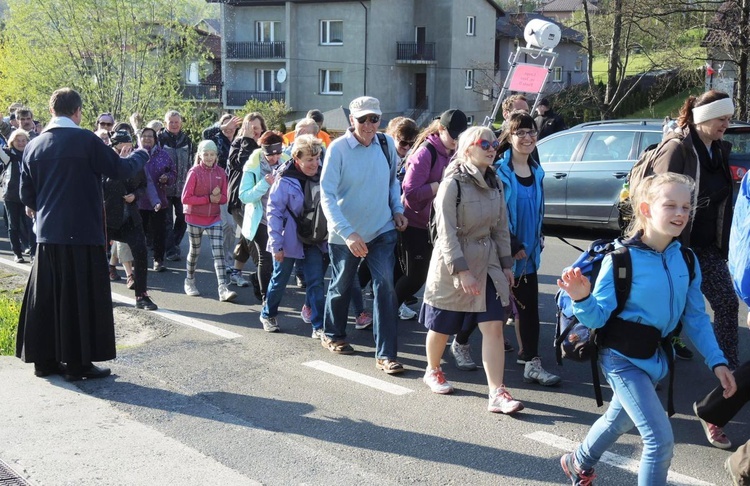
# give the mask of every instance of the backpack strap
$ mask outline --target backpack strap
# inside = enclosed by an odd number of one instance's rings
[[[392,166],[389,148],[386,136],[383,133],[377,132],[376,135],[384,155],[385,156],[390,168]]]
[[[431,157],[431,171],[434,166],[436,162],[437,157],[437,153],[436,149],[433,144],[432,145],[429,141],[425,141],[422,145],[426,147],[430,153]]]
[[[685,247],[681,247],[680,249],[682,253],[684,259],[687,265],[689,273],[689,280],[691,284],[695,277],[695,266],[696,260],[695,255],[691,249]]]

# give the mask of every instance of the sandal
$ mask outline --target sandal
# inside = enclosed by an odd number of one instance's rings
[[[321,341],[322,346],[327,349],[331,352],[335,354],[339,354],[343,355],[354,354],[354,349],[349,344],[344,341],[335,341],[329,338],[325,337]]]
[[[127,276],[127,283],[126,285],[128,289],[133,289],[135,285],[135,282],[134,277],[132,274]]]
[[[397,361],[387,358],[382,359],[376,359],[376,368],[382,370],[387,374],[396,374],[404,372],[405,370],[402,364]]]

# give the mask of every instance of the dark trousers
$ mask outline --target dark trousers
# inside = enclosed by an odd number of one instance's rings
[[[128,244],[131,250],[133,257],[134,289],[136,297],[140,296],[147,292],[147,252],[145,236],[141,224],[135,224],[131,218],[121,227],[116,230],[108,228],[108,238],[117,241]]]
[[[166,225],[165,227],[166,212],[162,210],[158,211],[148,210],[140,210],[143,223],[143,229],[145,233],[149,233],[152,245],[154,261],[163,262],[165,251],[165,241]]]
[[[723,398],[723,390],[721,386],[717,387],[697,403],[697,408],[698,416],[705,421],[723,428],[739,411],[750,399],[750,362],[745,362],[734,371],[734,375],[737,386],[737,391],[731,398]]]
[[[258,259],[257,249],[253,243],[247,240],[244,236],[240,235],[239,239],[234,249],[233,254],[235,260],[244,264],[251,258],[257,267]],[[231,214],[236,225],[241,229],[244,217],[244,207],[240,207],[232,210]]]
[[[17,257],[21,257],[25,248],[25,238],[33,255],[35,253],[36,241],[36,237],[32,230],[32,220],[26,215],[24,203],[19,202],[7,201],[4,203],[8,221],[8,233],[12,251]]]
[[[174,253],[180,255],[180,246],[185,234],[187,227],[185,219],[183,206],[180,196],[171,196],[167,198],[168,204],[167,208],[161,209],[165,214],[164,222],[165,226],[165,248],[170,254]]]
[[[399,306],[409,297],[417,292],[425,283],[432,253],[432,247],[429,242],[428,234],[428,230],[414,227],[408,227],[400,236],[400,241],[401,249],[399,258],[404,260],[405,265],[400,265],[402,275],[396,280],[395,289],[397,298],[397,302]]]
[[[264,300],[268,290],[274,266],[272,255],[266,250],[268,239],[267,225],[261,223],[258,227],[253,241],[256,247],[258,254],[257,272],[261,290],[261,293]]]
[[[540,332],[539,307],[538,302],[539,298],[538,283],[538,277],[536,273],[519,276],[512,290],[512,295],[511,297],[514,301],[517,309],[521,351],[520,354],[522,358],[528,361],[535,357],[539,356],[538,349]]]

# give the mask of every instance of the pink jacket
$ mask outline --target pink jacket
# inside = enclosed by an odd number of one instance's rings
[[[208,168],[202,164],[192,166],[188,172],[181,198],[184,208],[186,222],[198,226],[211,226],[221,220],[221,211],[220,206],[227,203],[227,179],[225,170],[216,164],[212,167]],[[210,195],[216,186],[220,188],[221,198],[218,204],[210,202]]]

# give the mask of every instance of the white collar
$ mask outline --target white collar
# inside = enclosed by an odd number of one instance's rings
[[[67,117],[62,116],[58,117],[53,117],[50,121],[45,127],[43,131],[44,132],[54,128],[80,128],[73,120]]]

